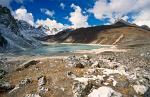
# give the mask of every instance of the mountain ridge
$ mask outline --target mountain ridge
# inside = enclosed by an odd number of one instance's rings
[[[150,38],[150,31],[134,24],[131,24],[126,22],[122,20],[120,20],[110,25],[103,25],[92,27],[85,28],[81,28],[73,30],[71,30],[71,33],[67,31],[69,31],[69,28],[68,30],[60,31],[61,34],[60,36],[59,33],[53,36],[47,36],[42,39],[44,41],[52,42],[56,42],[61,43],[59,42],[74,43],[90,43],[101,44],[118,45],[129,44],[127,43],[138,41],[140,40],[141,42],[146,41],[148,41]],[[62,38],[61,38],[61,35],[62,35],[66,37]],[[69,34],[65,34],[68,32]]]

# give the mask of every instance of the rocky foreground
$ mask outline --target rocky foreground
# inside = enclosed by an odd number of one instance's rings
[[[150,97],[150,53],[149,46],[131,47],[126,51],[128,52],[123,52],[105,51],[98,54],[88,54],[84,55],[80,54],[72,54],[68,56],[62,57],[54,57],[38,58],[29,60],[22,63],[20,62],[16,62],[17,66],[7,66],[8,62],[6,61],[8,60],[3,58],[0,62],[2,67],[6,66],[0,70],[0,97]],[[8,63],[11,64],[11,62]]]

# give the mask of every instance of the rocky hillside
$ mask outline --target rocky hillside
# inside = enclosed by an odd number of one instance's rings
[[[34,37],[40,37],[38,36],[43,37],[47,35],[41,30],[31,26],[31,25],[24,21],[19,21],[15,19],[14,18],[11,14],[10,10],[8,8],[0,6],[0,51],[2,52],[8,50],[18,50],[27,48],[34,47],[41,45],[41,42],[35,39]]]
[[[128,44],[148,42],[150,39],[150,31],[146,29],[144,28],[146,27],[140,27],[134,24],[131,24],[126,22],[122,20],[120,20],[111,25],[106,25],[91,27],[85,28],[81,28],[74,30],[70,30],[72,29],[65,30],[61,32],[56,35],[52,36],[47,36],[43,39],[44,41],[55,42],[59,42],[76,43],[88,43],[105,44]]]
[[[100,53],[95,56],[93,53],[76,55],[75,53],[70,54],[70,56],[56,56],[52,57],[52,56],[36,58],[30,57],[31,56],[25,57],[20,57],[22,56],[7,58],[8,57],[3,57],[1,68],[0,73],[0,97],[150,97],[150,51],[149,46],[146,51],[143,47],[139,48],[133,49],[127,52],[122,52],[120,48],[120,52],[106,51]],[[38,56],[33,56],[36,57]]]

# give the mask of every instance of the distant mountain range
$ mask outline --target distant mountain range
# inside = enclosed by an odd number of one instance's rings
[[[71,29],[69,29],[62,31],[55,35],[51,36],[47,36],[41,39],[44,41],[53,42],[59,42],[76,43],[87,43],[102,44],[125,45],[135,44],[142,43],[149,43],[150,41],[150,30],[148,26],[140,26],[142,27],[135,25],[137,24],[131,24],[125,21],[120,19],[121,20],[118,20],[114,23],[110,25],[94,26],[96,27],[80,28],[75,30]]]

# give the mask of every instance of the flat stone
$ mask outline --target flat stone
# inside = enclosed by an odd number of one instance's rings
[[[37,60],[31,60],[29,61],[28,61],[20,65],[16,70],[19,71],[29,67],[29,66],[34,65],[35,65],[41,61]]]

